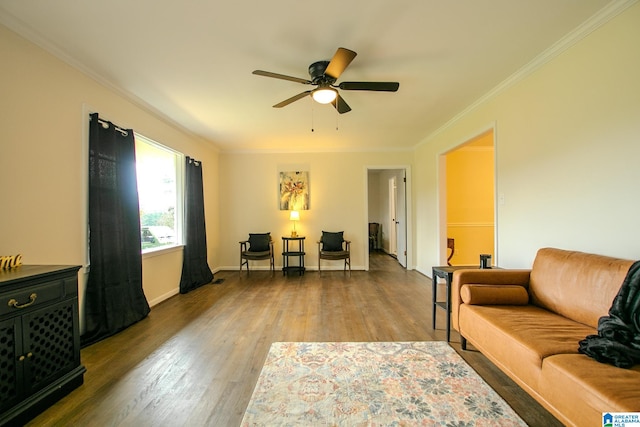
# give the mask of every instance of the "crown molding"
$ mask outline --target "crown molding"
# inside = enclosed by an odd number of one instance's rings
[[[151,105],[134,94],[114,84],[91,68],[74,59],[63,49],[23,22],[0,7],[0,23],[27,41],[32,43],[51,55],[115,93],[149,114],[191,137],[209,143],[208,148],[212,148],[216,150],[220,149],[215,142],[201,135],[195,133]]]
[[[582,40],[594,31],[639,1],[640,0],[614,0],[572,31],[552,45],[528,63],[453,117],[443,125],[427,136],[413,148],[417,148],[425,144],[452,126],[461,119],[475,109],[521,81],[564,52]]]

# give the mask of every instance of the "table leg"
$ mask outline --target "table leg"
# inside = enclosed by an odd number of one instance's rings
[[[285,254],[289,251],[288,246],[289,241],[285,239],[283,239],[283,267],[282,272],[283,270],[283,276],[286,276],[287,274],[288,262],[288,258]]]
[[[451,317],[451,291],[452,273],[447,273],[446,278],[446,294],[447,292],[446,299],[446,336],[447,342],[450,342]]]
[[[305,264],[304,259],[305,255],[304,244],[304,240],[300,240],[299,243],[300,241],[299,249],[301,253],[300,260],[300,267],[301,265],[300,275],[304,275],[305,269]]]
[[[432,327],[435,331],[436,325],[436,314],[437,304],[436,306],[437,298],[437,277],[434,270],[432,268]]]

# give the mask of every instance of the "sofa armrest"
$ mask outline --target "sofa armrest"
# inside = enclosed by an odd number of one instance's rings
[[[469,270],[456,270],[453,275],[451,294],[452,324],[454,329],[459,331],[459,306],[463,303],[460,292],[462,287],[467,284],[494,285],[518,285],[528,287],[531,269],[521,269],[517,270],[503,269],[471,269]]]

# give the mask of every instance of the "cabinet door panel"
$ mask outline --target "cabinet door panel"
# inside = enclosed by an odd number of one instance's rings
[[[23,384],[22,375],[22,369],[23,361],[18,360],[21,355],[22,341],[19,318],[15,318],[0,322],[0,413],[16,404],[22,395],[20,384]]]
[[[75,300],[68,300],[28,314],[23,317],[24,333],[24,352],[27,356],[25,367],[26,384],[31,388],[27,392],[32,393],[42,388],[71,370],[78,365],[79,359],[78,349],[74,345],[75,341],[74,336],[75,324],[74,320],[77,316]]]

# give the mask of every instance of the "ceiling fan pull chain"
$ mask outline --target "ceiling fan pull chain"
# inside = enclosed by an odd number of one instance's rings
[[[311,132],[314,132],[314,108],[313,101],[311,101]]]

